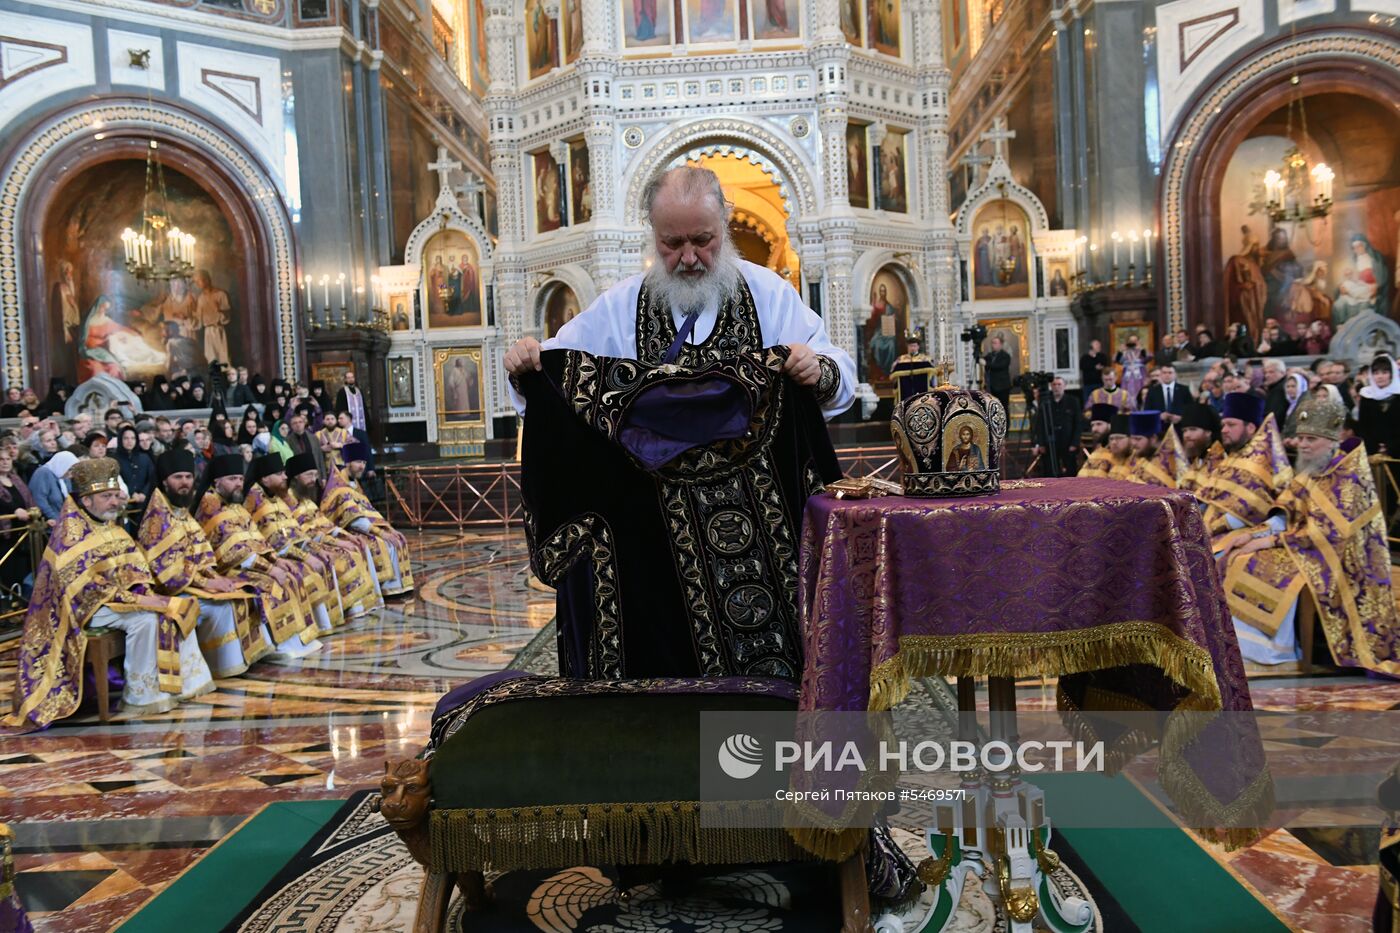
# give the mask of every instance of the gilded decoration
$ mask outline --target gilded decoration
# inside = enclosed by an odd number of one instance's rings
[[[0,329],[3,334],[3,362],[7,384],[22,384],[26,379],[29,355],[21,314],[26,298],[20,280],[18,265],[21,210],[35,174],[47,165],[53,154],[76,136],[90,134],[95,126],[104,126],[110,131],[134,126],[148,132],[153,126],[170,132],[216,158],[243,181],[243,194],[261,219],[270,239],[276,298],[278,339],[282,375],[291,379],[297,371],[296,287],[290,229],[279,209],[283,195],[240,146],[230,138],[181,113],[141,103],[103,103],[72,111],[32,136],[6,170],[0,194]]]

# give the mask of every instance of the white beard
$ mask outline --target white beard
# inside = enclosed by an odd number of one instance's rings
[[[648,291],[665,307],[678,309],[685,313],[718,305],[737,291],[740,275],[739,257],[726,231],[723,241],[715,257],[714,266],[697,280],[686,279],[680,275],[682,268],[679,263],[674,273],[667,269],[665,263],[658,254],[654,244],[647,246],[646,257],[649,267],[644,279]],[[697,261],[695,268],[702,268]]]
[[[1316,456],[1309,456],[1299,451],[1295,466],[1295,473],[1300,476],[1305,476],[1315,474],[1326,468],[1335,454],[1335,448],[1325,450]]]

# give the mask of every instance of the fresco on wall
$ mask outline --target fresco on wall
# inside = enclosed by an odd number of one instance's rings
[[[533,154],[533,171],[535,200],[536,230],[539,234],[559,229],[562,223],[562,196],[558,163],[546,149]]]
[[[867,143],[867,128],[865,124],[848,123],[846,132],[848,196],[852,207],[869,208],[870,202],[869,157]]]
[[[868,29],[869,47],[879,52],[898,57],[901,53],[901,45],[900,0],[870,0],[869,8]]]
[[[219,204],[195,181],[167,166],[164,171],[171,214],[181,229],[196,236],[196,270],[190,279],[176,279],[166,283],[141,283],[126,272],[120,236],[124,228],[139,225],[145,186],[145,160],[121,160],[94,167],[69,180],[56,195],[42,229],[44,290],[51,372],[79,382],[101,372],[131,380],[206,369],[211,359],[240,364],[248,362],[245,296],[242,291],[245,257]]]
[[[906,133],[890,129],[879,147],[878,162],[877,208],[886,211],[904,213],[908,208],[906,161]]]
[[[997,200],[984,205],[978,212],[972,223],[974,300],[1016,299],[1029,297],[1029,225],[1026,213],[1017,205],[1007,200]]]
[[[686,7],[687,41],[692,44],[719,42],[737,42],[737,0],[687,0]]]
[[[562,0],[565,59],[565,64],[575,62],[579,56],[583,43],[582,8],[583,0]]]
[[[1292,143],[1283,136],[1260,136],[1242,142],[1226,171],[1223,191],[1256,191],[1248,204],[1244,198],[1221,197],[1221,286],[1228,322],[1245,324],[1256,341],[1267,319],[1275,319],[1287,334],[1296,337],[1322,332],[1329,334],[1358,315],[1373,312],[1400,318],[1400,300],[1397,296],[1397,235],[1400,231],[1400,185],[1389,185],[1367,192],[1349,192],[1343,184],[1347,172],[1339,171],[1334,187],[1334,206],[1327,220],[1273,225],[1264,211],[1263,175],[1278,166]],[[1314,161],[1318,154],[1304,151]]]
[[[866,380],[878,390],[892,390],[892,385],[888,374],[898,356],[904,352],[903,337],[908,329],[909,300],[908,293],[898,266],[886,265],[877,272],[872,280],[869,298],[871,312],[862,329],[863,339],[862,351]]]
[[[672,4],[663,0],[623,0],[618,6],[623,26],[624,46],[628,49],[649,48],[672,45]]]
[[[483,0],[473,0],[472,9],[472,51],[471,55],[472,87],[483,94],[487,91],[489,81],[488,43],[486,33],[486,13]]]
[[[558,41],[558,21],[548,16],[544,8],[543,0],[525,0],[525,27],[527,56],[530,78],[537,78],[560,65]]]
[[[552,337],[557,334],[560,328],[579,313],[581,309],[576,295],[570,287],[561,283],[555,285],[546,298],[544,318],[545,336]]]
[[[469,237],[457,230],[443,230],[432,237],[424,248],[421,259],[428,302],[428,326],[432,328],[476,326],[483,324],[481,291],[483,287],[478,250]]]
[[[569,157],[570,177],[571,221],[576,224],[588,222],[592,218],[593,206],[593,197],[591,183],[589,155],[586,142],[582,140],[570,142]]]
[[[800,0],[751,0],[749,5],[752,22],[751,35],[757,40],[790,40],[799,38],[801,33],[801,18],[802,14]]]

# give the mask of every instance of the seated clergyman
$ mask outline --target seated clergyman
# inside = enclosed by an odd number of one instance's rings
[[[1205,507],[1204,518],[1218,553],[1221,537],[1232,530],[1260,525],[1267,519],[1278,497],[1293,478],[1293,470],[1288,461],[1278,426],[1272,414],[1265,414],[1265,400],[1244,392],[1232,392],[1225,396],[1221,419],[1221,440],[1226,455],[1208,474],[1195,494]]]
[[[260,532],[279,553],[301,561],[327,576],[331,583],[332,612],[342,621],[362,616],[375,604],[376,592],[372,574],[362,554],[352,546],[343,547],[333,541],[325,544],[317,542],[310,527],[303,527],[294,515],[286,465],[279,454],[273,453],[253,460],[249,472],[256,482],[247,495],[246,507],[251,512]]]
[[[1106,445],[1091,452],[1086,462],[1081,468],[1078,475],[1082,477],[1093,477],[1123,480],[1129,479],[1132,459],[1132,450],[1129,438],[1129,414],[1119,412],[1108,416],[1110,420],[1106,438]]]
[[[384,600],[370,547],[361,536],[335,525],[321,509],[320,469],[313,453],[296,454],[284,463],[289,486],[287,500],[292,509],[293,518],[302,531],[318,546],[339,551],[335,558],[338,569],[343,558],[354,566],[350,577],[339,578],[363,580],[359,589],[352,585],[341,594],[351,604],[347,612],[352,618],[360,614],[354,607],[358,606],[364,614],[383,607]]]
[[[120,523],[126,498],[121,489],[118,463],[104,458],[79,462],[68,472],[72,493],[66,498],[38,570],[19,650],[15,712],[9,724],[42,727],[72,714],[81,700],[84,656],[89,628],[120,629],[125,634],[123,703],[126,713],[137,717],[171,710],[180,701],[212,691],[215,686],[196,639],[197,600],[160,595],[144,554]]]
[[[384,597],[407,595],[412,592],[414,585],[406,538],[392,527],[374,507],[360,486],[371,452],[368,445],[357,439],[344,444],[341,453],[346,465],[343,469],[332,470],[328,478],[321,505],[322,511],[339,527],[355,533],[370,547]]]
[[[344,607],[336,587],[333,567],[309,548],[305,539],[298,534],[290,510],[280,496],[285,490],[285,467],[280,454],[270,453],[254,459],[249,465],[244,484],[244,508],[251,516],[258,532],[279,558],[292,564],[306,601],[313,606],[318,626],[323,633],[337,629],[345,623]]]
[[[1176,426],[1180,429],[1182,447],[1187,463],[1184,473],[1178,484],[1178,489],[1195,494],[1207,480],[1211,472],[1225,458],[1225,451],[1220,441],[1220,417],[1211,406],[1192,402]]]
[[[193,454],[184,449],[170,449],[157,459],[158,485],[152,494],[137,536],[162,594],[197,597],[199,604],[198,638],[203,653],[216,678],[237,676],[271,650],[258,609],[256,581],[245,575],[225,576],[218,573],[214,551],[199,524],[189,512],[194,503],[195,467]]]
[[[1162,432],[1163,421],[1161,411],[1136,411],[1129,415],[1130,430],[1129,441],[1133,454],[1127,479],[1137,483],[1175,489],[1180,478],[1184,475],[1186,460],[1173,427],[1168,427]]]
[[[1331,397],[1313,393],[1298,404],[1297,415],[1298,458],[1295,475],[1264,522],[1228,533],[1218,545],[1228,601],[1244,659],[1258,664],[1275,665],[1297,661],[1300,657],[1296,620],[1300,597],[1313,599],[1334,661],[1343,667],[1357,667],[1394,676],[1400,675],[1400,625],[1391,585],[1389,553],[1384,524],[1364,446],[1341,451],[1338,442],[1347,412]]]
[[[296,565],[279,557],[258,531],[251,516],[243,505],[244,463],[241,454],[220,455],[210,461],[196,497],[196,518],[214,550],[218,572],[225,575],[244,574],[256,582],[263,610],[275,647],[276,657],[294,659],[318,650],[322,645],[317,639],[317,620],[313,605],[307,601]]]

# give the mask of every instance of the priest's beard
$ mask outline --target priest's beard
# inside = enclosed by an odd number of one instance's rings
[[[1299,450],[1295,467],[1295,474],[1302,476],[1311,475],[1322,471],[1331,461],[1334,455],[1334,449],[1326,448],[1318,452],[1311,454]]]
[[[192,507],[194,500],[194,494],[193,489],[182,494],[173,492],[166,488],[165,493],[168,500],[174,508],[188,510]]]
[[[316,482],[305,484],[297,480],[290,480],[290,487],[298,501],[318,501],[317,488]]]
[[[650,294],[664,307],[678,309],[685,313],[718,305],[737,291],[740,274],[739,257],[726,228],[720,248],[716,252],[713,266],[697,279],[686,278],[681,272],[704,268],[698,261],[690,268],[678,263],[674,272],[668,269],[653,244],[647,247],[646,256],[649,268],[645,276],[645,284]]]
[[[223,501],[225,505],[241,505],[245,500],[245,494],[242,490],[235,492],[218,492],[219,497]]]

